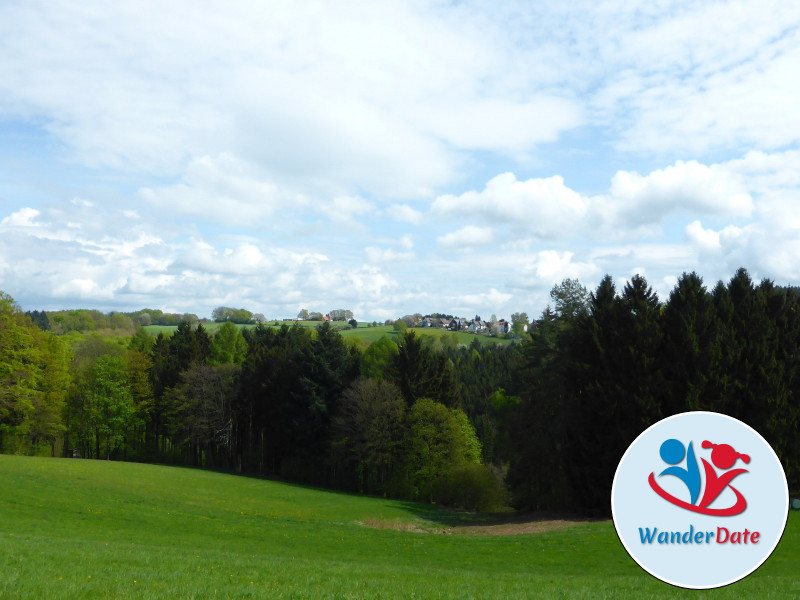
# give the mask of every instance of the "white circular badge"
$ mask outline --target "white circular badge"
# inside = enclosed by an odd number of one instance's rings
[[[789,506],[788,486],[780,461],[768,443],[754,429],[732,417],[712,412],[688,412],[669,417],[651,426],[630,445],[618,465],[612,488],[612,514],[617,533],[627,552],[648,573],[672,585],[694,589],[707,589],[728,585],[750,574],[764,562],[776,547],[785,528]]]

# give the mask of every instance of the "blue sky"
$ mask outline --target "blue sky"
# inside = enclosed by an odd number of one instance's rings
[[[539,315],[554,284],[575,276],[592,290],[607,272],[622,284],[638,272],[665,298],[682,272],[696,270],[711,286],[744,265],[755,278],[798,285],[800,275],[800,6],[784,2],[629,1],[552,3],[426,2],[58,2],[0,0],[0,287],[26,309],[91,308],[122,311],[150,307],[209,316],[215,305],[241,306],[271,317],[294,316],[298,311],[349,308],[362,320],[382,320],[417,311],[505,317],[516,311]]]

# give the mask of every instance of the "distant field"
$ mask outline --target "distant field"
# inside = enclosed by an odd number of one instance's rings
[[[469,535],[472,526],[495,518],[486,516],[465,516],[412,503],[356,496],[244,477],[180,468],[111,462],[0,456],[0,598],[19,599],[122,599],[279,598],[368,599],[379,598],[593,598],[800,598],[800,514],[793,512],[780,545],[766,564],[742,582],[711,592],[689,592],[659,582],[640,570],[624,552],[609,521],[577,524],[557,530],[517,535]]]
[[[396,341],[398,337],[397,332],[391,326],[365,327],[360,326],[356,329],[345,329],[340,332],[345,337],[358,337],[366,340],[372,342],[377,340],[384,336]],[[495,338],[463,332],[456,332],[457,340],[458,344],[469,346],[476,338],[481,344],[494,343],[507,344],[512,343],[512,340]],[[443,330],[430,328],[410,328],[418,335],[423,336],[427,336],[439,339],[446,335],[453,335],[452,333]]]
[[[391,326],[380,325],[372,328],[368,323],[359,323],[358,328],[352,329],[344,323],[333,323],[332,326],[338,329],[344,337],[357,337],[365,340],[370,343],[379,339],[385,335],[393,339],[397,339],[397,334]],[[491,343],[510,344],[512,340],[495,338],[482,335],[477,335],[466,332],[456,332],[459,344],[468,345],[476,339],[481,343]],[[152,325],[143,327],[149,333],[154,336],[162,332],[167,336],[171,335],[177,330],[177,326],[164,326]],[[451,333],[440,329],[426,328],[412,328],[417,334],[440,338]],[[222,325],[218,323],[204,323],[203,327],[212,334]],[[301,327],[314,328],[320,326],[319,322],[303,321],[297,322]],[[251,328],[255,325],[239,325],[240,328]],[[265,325],[274,326],[275,321],[268,321]],[[285,322],[286,325],[291,327],[295,322]],[[285,323],[278,321],[278,327]]]
[[[513,343],[513,340],[509,339],[504,339],[482,335],[478,335],[465,332],[454,332],[458,337],[459,344],[467,345],[471,344],[473,340],[477,339],[480,343],[493,343],[506,344]],[[435,337],[440,338],[446,335],[452,335],[452,333],[441,329],[429,328],[413,328],[414,331],[421,335],[429,335]]]
[[[160,332],[167,336],[171,336],[177,329],[177,326],[149,325],[142,328],[152,335],[157,336]],[[213,334],[223,323],[216,323],[213,322],[209,323],[202,323],[203,327],[209,332]],[[254,327],[254,325],[236,325],[240,328],[249,328]]]
[[[397,337],[397,332],[395,332],[391,326],[380,325],[376,327],[361,326],[359,323],[359,327],[355,329],[343,329],[340,332],[344,338],[355,337],[360,338],[370,343],[376,341],[382,337],[386,336],[396,341]]]

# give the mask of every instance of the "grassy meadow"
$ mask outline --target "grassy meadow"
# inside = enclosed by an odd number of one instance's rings
[[[476,339],[483,344],[509,344],[514,340],[491,337],[484,335],[477,335],[466,332],[448,332],[442,329],[428,328],[409,328],[419,336],[428,336],[438,340],[445,336],[451,336],[455,334],[457,339],[457,344],[468,346]],[[386,336],[390,339],[397,341],[398,333],[390,326],[367,327],[366,324],[361,324],[355,329],[342,329],[340,332],[344,338],[355,337],[360,338],[370,343]]]
[[[791,514],[783,539],[770,559],[749,578],[722,589],[695,593],[661,583],[639,569],[622,548],[609,521],[580,523],[564,529],[517,535],[469,535],[497,516],[461,515],[414,503],[364,497],[227,474],[180,468],[113,462],[0,456],[0,598],[149,598],[366,598],[793,598],[800,597],[800,513]]]

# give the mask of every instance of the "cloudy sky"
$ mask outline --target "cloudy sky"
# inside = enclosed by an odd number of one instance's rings
[[[26,309],[91,308],[120,311],[148,307],[208,316],[219,305],[242,307],[273,317],[293,316],[301,309],[351,308],[359,319],[380,320],[413,312],[509,317],[512,312],[541,313],[554,283],[575,276],[592,290],[607,272],[622,284],[635,273],[643,274],[664,299],[681,272],[695,270],[711,285],[744,265],[755,279],[770,278],[778,284],[800,284],[800,3],[766,0],[739,2],[628,0],[555,2],[403,1],[325,2],[259,0],[70,2],[0,0],[0,287]]]

